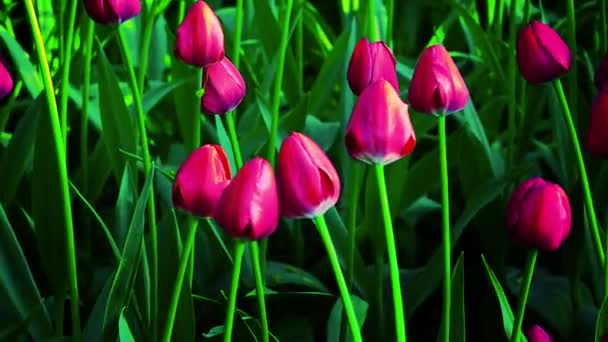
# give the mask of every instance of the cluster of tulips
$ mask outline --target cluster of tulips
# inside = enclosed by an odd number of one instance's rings
[[[193,151],[178,169],[172,189],[173,206],[199,217],[214,219],[227,234],[240,241],[257,241],[274,234],[279,224],[279,217],[313,219],[325,244],[336,278],[354,340],[361,341],[361,329],[353,312],[351,300],[323,215],[339,201],[341,190],[340,176],[323,149],[314,140],[299,132],[292,132],[281,144],[276,165],[261,157],[247,160],[233,176],[225,150],[220,145],[206,144]],[[436,116],[444,136],[441,148],[445,157],[445,116],[463,110],[470,100],[469,91],[455,63],[442,45],[432,45],[425,49],[419,58],[408,90],[407,104],[401,99],[395,59],[389,47],[382,41],[372,42],[363,37],[354,48],[348,67],[347,79],[353,93],[358,96],[346,129],[344,144],[352,158],[375,167],[386,234],[392,283],[397,339],[405,342],[405,321],[392,226],[384,181],[383,167],[412,153],[416,145],[415,131],[410,120],[409,109]],[[206,114],[226,114],[235,109],[246,95],[246,84],[238,69],[224,53],[224,35],[221,23],[209,5],[199,0],[190,7],[176,34],[175,54],[178,59],[203,71],[201,111]],[[567,194],[560,186],[535,176],[518,185],[513,192],[506,211],[506,226],[513,239],[531,250],[512,336],[512,341],[518,341],[537,251],[556,251],[568,237],[571,227],[571,210]],[[561,91],[560,77],[570,70],[572,57],[568,46],[552,28],[538,21],[533,21],[521,29],[517,41],[517,60],[521,74],[531,84],[555,82],[557,91]],[[586,146],[593,155],[606,159],[608,147],[608,56],[598,66],[595,80],[599,93],[594,101],[586,137]],[[86,0],[85,7],[91,18],[101,24],[121,23],[140,13],[140,2],[133,0]],[[0,60],[0,100],[12,92],[13,80],[4,64]],[[551,341],[549,334],[536,324],[526,331],[530,341]],[[444,207],[444,250],[449,257],[449,211]],[[588,187],[583,181],[587,209],[591,221],[597,224]],[[575,130],[570,130],[576,153],[580,153]],[[579,171],[586,180],[584,164],[579,157]],[[239,270],[233,273],[233,283],[238,283]],[[447,207],[447,188],[441,204]],[[233,311],[228,313],[227,322],[232,320]],[[565,118],[570,119],[565,103]],[[600,260],[604,258],[603,251],[599,250]],[[225,329],[229,340],[231,330]],[[447,179],[447,167],[443,176]]]

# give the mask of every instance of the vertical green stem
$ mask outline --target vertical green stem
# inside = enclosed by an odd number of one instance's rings
[[[374,259],[375,276],[376,276],[375,282],[376,298],[376,310],[378,330],[378,340],[384,341],[386,336],[386,316],[384,308],[384,250],[383,246],[385,241],[377,241],[375,250],[376,248]]]
[[[503,12],[504,4],[503,0],[496,0],[495,3],[495,13],[494,18],[495,30],[498,37],[502,37],[503,17]]]
[[[235,122],[234,117],[230,111],[225,117],[230,140],[235,161],[238,170],[242,166],[243,162],[242,157],[240,150],[240,146],[236,132]]]
[[[294,0],[287,0],[287,4],[283,20],[282,21],[282,28],[280,44],[278,56],[276,75],[272,96],[272,103],[271,112],[272,116],[271,121],[270,140],[268,145],[267,158],[271,165],[274,166],[276,157],[275,149],[276,149],[279,121],[279,111],[280,107],[281,91],[283,80],[284,69],[288,43],[290,23],[291,14]]]
[[[368,25],[367,29],[368,35],[369,40],[373,42],[377,41],[381,38],[380,37],[376,20],[376,11],[375,0],[368,0],[368,12],[367,10],[368,18]]]
[[[53,144],[54,150],[59,166],[60,188],[65,220],[65,226],[68,273],[70,284],[72,327],[73,339],[78,342],[81,336],[80,317],[78,284],[76,254],[75,246],[71,204],[69,190],[65,149],[60,126],[58,109],[50,70],[43,40],[35,10],[33,0],[25,0],[26,10],[32,30],[35,45],[42,73],[49,110],[50,121],[51,125],[50,129],[54,140],[49,143]]]
[[[145,118],[141,95],[138,85],[125,37],[121,27],[118,27],[118,35],[122,54],[127,68],[131,90],[136,110],[137,117],[137,121],[142,148],[144,169],[145,174],[149,174],[151,167],[151,158],[149,149]],[[158,246],[157,229],[155,209],[155,198],[152,186],[147,207],[148,219],[150,226],[151,259],[151,316],[152,336],[156,341],[158,333],[157,311],[158,305]]]
[[[330,236],[325,218],[321,215],[314,218],[314,221],[316,225],[327,252],[333,271],[335,275],[339,290],[349,323],[354,341],[357,342],[361,342],[362,338],[358,322],[344,276],[340,268],[340,267],[336,251]]]
[[[361,165],[353,162],[351,170],[351,184],[353,185],[349,192],[348,203],[349,212],[348,213],[348,248],[347,269],[349,289],[352,290],[354,286],[355,273],[354,264],[354,259],[356,244],[356,222],[358,207],[360,189],[360,185],[362,176],[362,170]]]
[[[231,284],[227,309],[224,328],[224,342],[231,342],[234,320],[234,316],[236,308],[236,300],[239,284],[240,274],[245,246],[245,242],[237,240],[235,240],[235,247],[233,255],[234,261],[231,279]]]
[[[61,78],[60,101],[59,105],[62,135],[63,141],[65,145],[64,148],[67,152],[68,145],[67,140],[68,120],[67,115],[68,99],[70,80],[70,73],[72,57],[73,40],[76,12],[78,1],[70,1],[69,15],[67,24],[68,26],[65,38],[65,49],[62,74]]]
[[[178,4],[178,8],[176,22],[176,27],[180,25],[185,15],[186,9],[186,0],[179,0]]]
[[[509,57],[508,72],[508,92],[509,96],[508,111],[508,134],[509,138],[508,153],[508,157],[507,161],[510,169],[513,163],[515,152],[515,141],[517,129],[516,125],[517,91],[516,93],[517,88],[516,75],[517,72],[516,59],[514,54],[516,41],[516,28],[517,26],[515,13],[517,0],[511,0],[509,14],[509,44],[512,52]]]
[[[601,8],[600,7],[601,19],[601,29],[602,49],[602,53],[604,53],[608,52],[608,30],[607,15],[607,11],[606,0],[600,0],[600,4]]]
[[[392,50],[393,46],[393,34],[394,12],[395,8],[394,10],[395,3],[394,5],[394,0],[386,0],[385,6],[386,8],[387,23],[386,30],[386,38],[387,44]]]
[[[567,77],[569,83],[568,87],[570,104],[575,111],[574,114],[574,121],[576,125],[580,125],[580,118],[576,111],[578,107],[578,96],[579,88],[577,83],[578,77],[577,58],[576,25],[576,13],[574,0],[567,0],[568,38],[567,42],[572,54],[572,62],[571,69]]]
[[[585,204],[591,225],[591,235],[593,238],[594,246],[599,265],[604,265],[605,256],[600,236],[598,223],[594,208],[593,201],[583,157],[580,145],[575,126],[565,94],[560,80],[558,78],[553,84],[558,98],[562,107],[562,112],[570,137],[571,141],[576,157],[584,194]],[[606,250],[608,250],[608,234],[606,234],[607,238],[606,243]],[[606,279],[605,286],[608,287],[608,279]],[[604,273],[608,276],[608,271]]]
[[[521,329],[526,305],[533,277],[534,269],[538,253],[539,252],[535,249],[529,251],[528,256],[526,261],[525,272],[525,277],[524,281],[520,290],[519,302],[511,336],[511,342],[518,342],[521,335]]]
[[[235,67],[238,69],[240,65],[240,54],[242,34],[243,18],[243,0],[236,0],[235,9],[235,30],[233,42],[233,52],[232,61]]]
[[[304,93],[303,87],[304,89],[304,55],[303,51],[304,47],[304,41],[303,37],[304,33],[303,25],[304,15],[301,15],[298,20],[296,27],[295,38],[296,40],[295,44],[296,48],[296,53],[297,73],[299,82],[298,83],[298,91],[300,95]],[[304,6],[304,0],[299,1],[300,6]]]
[[[194,245],[198,223],[198,219],[190,219],[188,227],[188,233],[181,257],[172,293],[167,317],[167,321],[163,335],[163,342],[170,342],[174,324],[177,309],[185,275],[188,264],[190,264],[190,256],[192,253]]]
[[[450,342],[450,332],[451,288],[451,251],[449,205],[448,173],[447,156],[446,119],[445,115],[438,116],[439,150],[440,168],[442,188],[442,245],[444,261],[443,302],[443,324],[444,328],[442,341],[446,342]]]
[[[253,266],[256,286],[256,292],[261,319],[262,321],[263,339],[264,342],[269,342],[269,329],[266,310],[265,297],[264,283],[262,271],[260,264],[259,250],[257,241],[253,241],[249,243],[251,254],[251,261]]]
[[[393,300],[395,315],[396,337],[398,342],[406,342],[406,323],[404,314],[400,280],[400,275],[397,256],[392,220],[389,203],[384,170],[384,166],[377,163],[374,167],[379,193],[379,197],[382,213],[384,223],[386,242],[389,261],[391,284],[393,295]]]
[[[149,53],[154,25],[157,17],[156,12],[156,2],[157,1],[153,0],[150,8],[145,11],[145,16],[142,16],[141,19],[143,26],[143,32],[141,38],[139,50],[139,67],[137,76],[137,80],[138,88],[143,95],[144,89],[144,82],[148,65]]]

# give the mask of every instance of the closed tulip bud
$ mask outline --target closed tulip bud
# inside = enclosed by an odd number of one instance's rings
[[[177,57],[185,63],[202,68],[214,63],[219,62],[225,56],[224,45],[224,33],[220,21],[216,15],[206,2],[199,0],[194,3],[188,10],[182,22],[179,26],[176,33],[176,40],[175,53]]]
[[[12,90],[14,85],[13,80],[7,69],[5,67],[1,59],[0,62],[0,100],[6,97]]]
[[[283,141],[278,157],[277,176],[280,204],[280,213],[284,216],[294,218],[304,217],[311,218],[321,215],[336,204],[340,195],[340,179],[333,165],[321,147],[308,137],[300,133],[294,132]]]
[[[608,159],[608,136],[606,133],[608,130],[608,84],[605,84],[600,90],[598,94],[594,99],[591,106],[591,113],[586,134],[586,144],[587,148],[592,155],[598,158],[604,159]]]
[[[604,56],[604,57],[596,70],[594,83],[598,90],[601,89],[604,84],[608,78],[608,54]]]
[[[350,60],[347,73],[347,77],[351,90],[357,95],[361,95],[362,91],[377,80],[386,79],[399,93],[399,87],[396,70],[396,61],[392,53],[386,44],[382,41],[370,43],[367,38],[362,38],[355,47]]]
[[[245,97],[246,89],[245,81],[239,71],[226,56],[220,62],[210,65],[205,68],[205,74],[202,85],[204,89],[204,93],[201,100],[201,110],[207,114],[223,114],[231,111],[238,106]]]
[[[91,19],[100,24],[109,25],[123,22],[138,15],[141,10],[141,4],[140,0],[84,0],[84,6],[86,11]]]
[[[172,191],[173,202],[175,207],[203,217],[213,217],[221,195],[225,188],[229,183],[231,177],[229,164],[225,153],[220,145],[204,145],[193,151],[178,169],[173,186]]]
[[[220,199],[217,209],[215,218],[218,224],[231,236],[237,238],[246,238],[252,240],[258,240],[273,234],[278,225],[279,209],[277,187],[275,177],[272,167],[266,160],[257,157],[244,164],[240,171],[226,188]]]
[[[410,120],[407,104],[403,102],[391,84],[384,79],[373,83],[370,87],[366,88],[356,102],[346,130],[345,142],[347,150],[353,158],[366,163],[389,164],[411,153],[416,145],[415,133]]]
[[[436,44],[425,49],[417,62],[412,78],[408,92],[408,100],[412,109],[419,112],[433,114],[447,114],[459,111],[465,107],[469,100],[469,91],[456,65],[446,49],[441,45]]]
[[[558,185],[544,180],[538,177],[534,177],[525,181],[518,186],[512,195],[507,210],[507,230],[514,240],[527,247],[549,252],[557,250],[569,235],[571,227],[571,210],[568,197],[562,188]]]
[[[553,340],[549,334],[543,329],[540,326],[536,325],[532,325],[528,330],[526,334],[527,337],[529,342],[552,342]]]
[[[539,21],[532,21],[520,30],[517,39],[516,57],[520,72],[527,81],[532,84],[541,83],[552,81],[558,78],[570,70],[572,57],[570,50],[558,33],[549,26]]]

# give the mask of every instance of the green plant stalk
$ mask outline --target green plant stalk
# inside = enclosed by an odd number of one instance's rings
[[[231,283],[227,309],[224,327],[224,342],[231,342],[234,320],[234,316],[236,308],[236,300],[239,284],[240,273],[245,246],[245,242],[239,240],[235,240],[235,247],[233,255],[234,261],[231,279]]]
[[[183,248],[172,293],[167,318],[167,323],[166,323],[162,341],[170,342],[175,320],[176,313],[187,268],[190,263],[190,255],[192,254],[198,225],[198,219],[188,219],[188,233],[185,244]]]
[[[504,5],[503,0],[496,0],[495,3],[495,12],[494,19],[495,29],[496,33],[499,38],[502,37],[503,17],[503,13]]]
[[[50,116],[51,130],[53,138],[52,144],[59,164],[59,170],[61,198],[65,220],[65,226],[67,255],[68,273],[70,284],[72,327],[73,339],[78,342],[81,337],[79,298],[76,255],[72,214],[67,171],[67,158],[65,154],[65,145],[62,139],[58,110],[53,83],[43,40],[35,10],[33,0],[25,0],[26,10],[32,30],[41,70],[49,109],[48,115]]]
[[[376,13],[375,0],[368,0],[368,12],[367,10],[368,18],[367,26],[368,37],[370,41],[374,42],[379,40],[380,39],[380,35],[378,31],[378,28],[376,20]]]
[[[257,241],[252,241],[249,243],[251,254],[251,261],[253,266],[256,286],[256,296],[258,300],[258,305],[262,322],[263,340],[265,342],[269,342],[269,329],[266,310],[265,298],[264,281],[262,271],[260,264],[259,249]]]
[[[529,251],[528,256],[526,261],[525,272],[525,278],[520,291],[519,302],[511,336],[511,342],[518,342],[520,338],[521,334],[521,329],[526,305],[532,281],[536,261],[538,253],[538,250],[534,249]]]
[[[61,78],[60,101],[59,105],[61,125],[62,137],[64,144],[64,148],[67,152],[68,145],[67,141],[68,121],[68,114],[67,110],[68,104],[68,99],[70,80],[70,73],[72,57],[73,39],[77,5],[79,1],[70,1],[69,15],[67,24],[68,26],[65,39],[65,48],[62,74]]]
[[[384,241],[376,241],[375,246],[374,265],[376,280],[375,278],[376,301],[376,313],[378,321],[378,340],[382,341],[386,340],[386,316],[384,308],[384,247],[383,249]]]
[[[143,95],[144,89],[144,84],[146,73],[148,66],[149,53],[154,25],[156,21],[156,12],[155,7],[157,1],[153,0],[151,5],[149,9],[145,11],[146,15],[141,17],[143,24],[143,30],[142,37],[140,43],[139,63],[139,67],[137,76],[137,80],[138,88]]]
[[[326,221],[323,215],[313,218],[318,231],[325,246],[338,286],[346,314],[351,330],[353,341],[358,342],[362,341],[361,333],[355,312],[345,279],[340,267],[336,251],[329,233]]]
[[[295,33],[295,39],[296,57],[298,80],[298,94],[304,94],[304,57],[304,51],[303,53],[304,45],[304,32],[303,25],[304,15],[301,15],[298,20],[296,24]],[[299,1],[300,6],[304,6],[304,0]]]
[[[233,154],[235,159],[235,163],[238,170],[243,165],[242,154],[241,156],[240,146],[237,135],[236,130],[234,116],[228,113],[225,117],[229,136],[231,143]]]
[[[91,20],[87,20],[85,39],[83,50],[84,61],[82,97],[82,116],[80,124],[80,156],[82,171],[82,189],[85,196],[88,196],[89,190],[88,146],[88,122],[89,99],[92,58],[92,52],[94,40],[95,28],[95,23]],[[84,241],[86,251],[90,254],[91,246],[91,228],[88,222],[88,215],[82,214],[86,221],[83,228],[85,234]],[[86,211],[86,207],[83,207],[83,211]]]
[[[605,53],[608,51],[608,30],[607,15],[606,10],[607,12],[606,0],[600,0],[600,4],[601,8],[600,10],[601,16],[601,28],[602,48],[602,52]]]
[[[349,212],[348,210],[348,251],[347,266],[348,286],[349,290],[353,290],[355,277],[354,260],[355,250],[357,241],[356,236],[356,223],[360,189],[360,185],[362,177],[362,166],[354,162],[351,169],[351,184],[354,186],[349,190],[348,203]]]
[[[389,261],[390,274],[395,316],[396,337],[398,342],[406,342],[406,326],[401,289],[400,278],[400,274],[398,262],[394,234],[392,220],[389,203],[384,170],[384,166],[377,163],[374,167],[378,187],[380,204],[384,223],[386,243]]]
[[[137,121],[142,148],[144,169],[145,174],[149,173],[152,166],[145,121],[145,115],[143,107],[142,100],[132,62],[128,50],[128,45],[120,26],[118,32],[119,41],[123,58],[128,71],[129,83],[134,101],[137,117]],[[151,186],[147,208],[148,218],[150,226],[150,242],[152,247],[151,256],[151,314],[152,337],[156,341],[158,334],[157,310],[158,308],[158,236],[155,209],[155,200],[153,188]]]
[[[233,52],[232,61],[235,67],[238,69],[240,65],[240,53],[242,36],[243,16],[243,0],[236,0],[235,7],[235,30],[233,42]]]
[[[290,19],[294,0],[287,0],[285,15],[283,21],[280,43],[275,81],[272,95],[271,120],[271,127],[267,155],[267,159],[274,168],[276,157],[275,151],[277,143],[277,136],[279,127],[279,113],[284,70],[289,37]]]
[[[186,7],[186,1],[184,0],[179,0],[178,4],[178,8],[176,22],[176,27],[180,25],[185,15]]]
[[[508,112],[508,134],[509,138],[508,149],[508,156],[507,163],[508,161],[509,170],[513,165],[516,147],[515,143],[517,131],[516,123],[517,95],[517,88],[516,75],[517,71],[516,60],[514,53],[512,53],[509,58],[508,71],[508,88],[507,90],[509,95]],[[511,47],[510,51],[515,51],[516,37],[516,31],[517,25],[515,16],[516,4],[517,0],[511,0],[510,6],[509,33],[509,44]]]
[[[394,9],[395,3],[394,5],[394,0],[386,0],[385,6],[386,8],[386,17],[387,21],[386,34],[386,40],[388,45],[392,50],[393,46],[393,37]]]
[[[440,172],[441,174],[442,194],[441,198],[442,202],[442,247],[444,260],[443,303],[443,336],[442,341],[446,342],[450,342],[450,330],[451,290],[451,236],[449,211],[449,190],[447,157],[446,116],[441,114],[438,118],[439,148]]]
[[[598,264],[608,266],[604,264],[605,256],[601,240],[599,230],[599,226],[594,208],[593,201],[583,157],[580,145],[575,126],[565,94],[560,80],[558,78],[553,84],[560,103],[562,107],[562,112],[570,137],[571,141],[576,157],[583,189],[585,204],[591,225],[591,235],[593,239],[595,251],[598,259]],[[608,287],[608,279],[605,278],[605,288]],[[608,234],[605,235],[607,236],[606,245],[608,251]],[[608,273],[605,269],[605,276],[608,278]]]
[[[578,77],[577,58],[576,25],[576,13],[574,0],[568,0],[567,3],[568,45],[572,54],[572,59],[571,69],[568,76],[567,76],[569,84],[569,99],[570,103],[574,109],[574,121],[579,127],[581,123],[580,118],[577,113],[578,103],[578,96],[579,88],[577,83]]]

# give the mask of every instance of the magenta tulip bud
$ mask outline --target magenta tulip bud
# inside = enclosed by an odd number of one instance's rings
[[[549,252],[557,250],[569,235],[571,227],[571,210],[568,197],[563,189],[558,185],[544,180],[538,177],[534,177],[521,183],[512,194],[507,210],[507,230],[514,240],[527,247]]]
[[[601,89],[604,84],[608,78],[608,54],[604,56],[604,57],[600,63],[596,71],[594,83],[598,90]]]
[[[608,159],[608,135],[605,133],[608,132],[608,84],[602,87],[592,103],[588,127],[586,135],[586,146],[590,153],[594,156],[601,159]]]
[[[286,217],[295,218],[305,217],[312,218],[323,214],[337,203],[340,195],[340,179],[332,163],[320,146],[308,137],[300,133],[294,132],[283,141],[278,157],[277,174],[281,215]]]
[[[14,85],[13,80],[7,69],[5,67],[2,60],[0,60],[0,100],[4,98],[10,94],[13,89]]]
[[[549,334],[539,326],[537,325],[532,325],[528,330],[526,334],[527,339],[528,337],[528,342],[552,342],[553,340]]]
[[[258,240],[273,234],[278,225],[279,213],[279,206],[277,188],[274,172],[270,163],[260,157],[256,157],[245,164],[224,191],[219,202],[216,213],[216,222],[231,236],[237,238],[246,238],[252,240]]]
[[[370,85],[378,80],[385,79],[399,92],[399,87],[396,70],[396,61],[391,51],[385,43],[381,41],[373,43],[370,43],[367,38],[362,38],[355,47],[350,60],[348,68],[347,77],[350,87],[354,94],[359,95]]]
[[[414,71],[408,92],[408,100],[412,109],[419,112],[433,114],[447,114],[459,111],[465,107],[469,100],[469,91],[456,65],[446,49],[441,45],[436,44],[425,49],[418,61]]]
[[[185,63],[199,67],[204,67],[219,62],[225,56],[224,45],[224,35],[221,23],[216,15],[206,2],[199,0],[194,3],[188,10],[182,22],[177,29],[175,52],[176,56]]]
[[[530,83],[534,84],[552,81],[558,78],[570,70],[572,57],[569,48],[556,31],[549,26],[539,21],[532,21],[521,29],[517,38],[517,45],[516,54],[518,66],[523,77]]]
[[[140,0],[84,0],[84,6],[86,11],[91,19],[100,24],[109,25],[123,22],[138,15],[141,10],[141,4]]]
[[[223,114],[231,111],[238,106],[245,97],[246,89],[245,81],[238,70],[228,58],[224,57],[220,62],[210,65],[205,68],[205,74],[202,85],[204,89],[204,93],[201,100],[201,109],[203,113],[210,114]]]
[[[357,101],[352,112],[346,131],[345,141],[346,147],[351,157],[366,163],[389,164],[411,153],[416,145],[415,133],[410,120],[407,104],[402,101],[392,85],[387,80],[380,80],[365,89]]]

